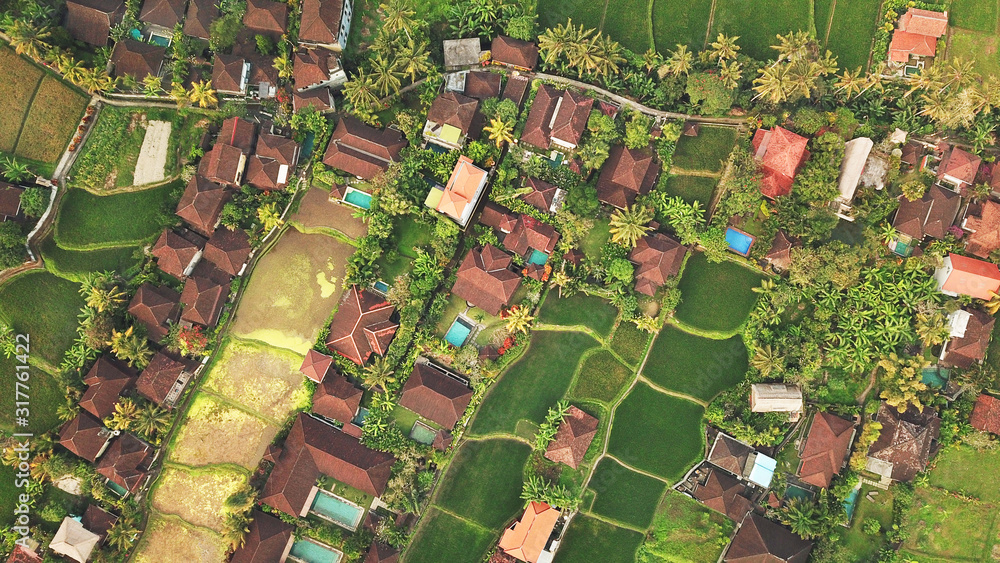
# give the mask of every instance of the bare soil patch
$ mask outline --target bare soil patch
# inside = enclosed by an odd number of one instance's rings
[[[133,181],[134,185],[140,185],[162,181],[165,177],[165,169],[172,126],[170,122],[151,120],[147,125],[139,156],[134,169]]]
[[[150,520],[133,560],[137,563],[170,563],[180,561],[187,563],[218,563],[225,560],[226,546],[221,537],[208,531],[185,525],[178,519],[154,515]]]
[[[313,228],[328,228],[337,230],[353,240],[366,235],[367,228],[362,220],[354,217],[355,208],[329,201],[329,192],[314,186],[306,193],[301,202],[298,212],[290,219],[308,229]]]
[[[267,446],[278,432],[277,428],[259,418],[220,402],[204,393],[196,398],[189,411],[184,425],[180,431],[170,455],[171,460],[184,465],[199,466],[227,463],[237,464],[251,470],[256,468]]]
[[[310,397],[302,384],[304,377],[299,370],[303,357],[289,352],[261,348],[249,343],[229,341],[208,375],[205,384],[207,388],[273,420],[282,420],[297,407],[304,406]]]
[[[223,502],[247,480],[245,475],[236,471],[218,467],[195,472],[169,467],[162,472],[153,496],[153,507],[161,512],[178,516],[191,524],[212,529],[221,532],[224,523]]]

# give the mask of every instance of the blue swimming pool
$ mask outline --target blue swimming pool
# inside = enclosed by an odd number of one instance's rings
[[[343,557],[342,553],[329,547],[307,540],[298,540],[294,542],[289,554],[289,558],[305,563],[339,563]]]
[[[372,196],[365,192],[348,187],[344,197],[344,201],[359,208],[370,209]]]
[[[159,35],[151,34],[149,38],[149,43],[157,46],[166,47],[170,46],[170,38],[164,37]]]
[[[420,421],[416,421],[411,429],[409,436],[414,441],[427,445],[431,445],[437,435],[437,431],[436,431]]]
[[[457,347],[462,347],[466,343],[473,327],[466,323],[461,317],[457,317],[446,334],[445,339],[447,342]]]
[[[311,511],[332,521],[352,531],[357,528],[364,513],[363,508],[340,497],[325,491],[319,490],[311,507]]]
[[[730,227],[726,230],[725,237],[730,250],[743,256],[747,256],[755,239],[756,238],[736,228]]]
[[[922,373],[921,381],[928,386],[939,389],[944,388],[948,381],[950,374],[950,370],[937,366],[923,368]]]
[[[528,257],[527,262],[531,264],[544,265],[547,261],[549,255],[533,248],[531,253]]]
[[[388,292],[390,288],[388,284],[382,280],[378,280],[373,284],[373,288],[377,291],[384,294]]]
[[[354,418],[352,419],[352,423],[359,427],[363,426],[364,422],[366,418],[369,413],[368,409],[364,407],[359,407],[358,411]]]
[[[859,487],[852,490],[848,497],[844,501],[843,505],[845,509],[847,517],[848,525],[851,521],[856,508],[861,489]]]

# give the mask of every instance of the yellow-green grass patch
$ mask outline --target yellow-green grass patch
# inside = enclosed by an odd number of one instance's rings
[[[653,40],[650,35],[649,4],[650,0],[616,0],[611,2],[605,14],[602,31],[635,53],[642,53],[649,49],[653,46]]]
[[[538,317],[538,323],[566,326],[583,326],[589,328],[602,337],[608,337],[617,315],[617,310],[608,300],[595,296],[591,296],[581,292],[569,297],[558,298],[558,292],[550,292],[545,300]]]
[[[7,152],[14,152],[19,133],[35,92],[44,74],[42,70],[18,55],[7,46],[0,46],[0,74],[3,78],[5,86],[4,98],[4,111],[0,113],[0,151]]]
[[[672,561],[696,563],[715,563],[726,544],[734,527],[733,523],[726,517],[705,507],[693,499],[673,491],[668,491],[657,510],[650,530],[638,553],[638,561],[645,563]]]
[[[682,198],[687,204],[693,204],[697,201],[707,217],[708,210],[718,179],[713,177],[686,175],[670,175],[665,182],[665,190],[668,195]]]
[[[256,467],[264,452],[279,430],[261,419],[236,408],[225,404],[205,394],[200,394],[194,400],[175,440],[169,459],[182,465],[200,466],[229,463],[236,464],[251,470]]]
[[[223,467],[214,467],[192,471],[171,466],[163,469],[152,495],[153,508],[162,513],[175,515],[196,526],[205,527],[221,532],[225,521],[224,502],[248,480],[244,473]]]
[[[590,355],[584,362],[572,390],[571,394],[574,398],[599,400],[606,403],[611,401],[632,381],[633,369],[625,366],[606,350],[600,350]]]
[[[334,202],[329,200],[329,192],[317,187],[311,187],[300,202],[297,212],[291,216],[291,221],[301,225],[306,229],[326,228],[336,230],[348,237],[354,239],[364,236],[367,231],[364,221],[353,216],[357,209],[349,206]]]
[[[882,4],[882,0],[854,0],[850,3],[842,2],[837,2],[826,47],[837,56],[840,66],[845,69],[866,68],[871,51],[872,41],[875,31],[876,24],[880,16],[879,9]]]
[[[690,334],[668,324],[655,339],[642,374],[658,386],[709,402],[717,394],[739,383],[745,376],[748,366],[747,352],[741,337],[737,335],[725,340],[716,340]]]
[[[37,89],[18,139],[15,154],[28,159],[46,162],[54,162],[58,160],[75,133],[80,120],[88,103],[88,99],[56,78],[46,75]]]
[[[81,283],[89,273],[104,271],[125,272],[137,264],[140,259],[135,255],[142,250],[138,247],[123,247],[86,251],[67,250],[58,246],[50,233],[42,242],[40,249],[47,270],[65,279]]]
[[[181,561],[188,563],[217,563],[225,560],[228,546],[220,536],[207,530],[192,526],[175,517],[154,514],[148,522],[133,559],[137,563],[159,563]]]
[[[494,534],[476,525],[455,517],[432,506],[422,518],[420,525],[403,555],[402,562],[407,563],[480,563],[494,538]]]
[[[945,449],[939,453],[935,459],[933,470],[929,473],[931,485],[974,497],[987,502],[1000,503],[1000,490],[997,486],[996,477],[1000,472],[1000,451],[995,449],[982,451],[978,451],[968,445],[957,445]]]
[[[182,179],[158,187],[109,195],[97,195],[82,189],[71,189],[63,196],[54,228],[54,239],[60,248],[71,250],[91,250],[139,245],[152,240],[166,226],[173,224],[176,218],[173,213],[183,192],[184,183]]]
[[[79,294],[79,285],[41,270],[35,270],[17,276],[0,286],[0,317],[18,333],[27,334],[30,339],[30,352],[33,359],[41,359],[53,366],[59,366],[64,354],[71,346],[77,335],[78,315],[85,302]]]
[[[9,392],[0,393],[0,432],[6,433],[21,432],[28,432],[40,435],[57,427],[60,423],[57,413],[57,408],[65,403],[64,389],[53,376],[36,366],[28,366],[28,389],[23,391],[30,397],[28,425],[15,427],[15,401],[24,401],[24,397],[16,398],[15,387],[15,373],[25,373],[16,367],[20,364],[15,357],[8,358],[0,353],[0,373],[3,379],[9,386]]]
[[[996,34],[991,32],[980,32],[954,28],[949,40],[949,56],[953,58],[961,58],[968,61],[973,61],[975,65],[975,70],[984,76],[1000,76],[1000,40]]]
[[[998,11],[997,0],[951,0],[949,12],[949,23],[957,28],[986,32],[994,32],[998,24]]]
[[[695,52],[702,50],[705,44],[707,30],[713,4],[711,0],[653,0],[652,13],[652,26],[656,49],[662,54],[675,50],[678,44],[686,45]]]
[[[346,261],[355,250],[352,246],[328,236],[317,234],[304,234],[289,228],[282,235],[280,240],[262,257],[253,270],[232,327],[232,332],[240,337],[257,340],[304,355],[312,346],[338,302],[342,293]]]
[[[990,561],[998,548],[997,523],[1000,513],[994,504],[969,501],[955,496],[944,490],[928,487],[918,487],[908,518],[910,535],[902,547],[904,553],[911,555],[908,560],[925,561]]]
[[[737,129],[729,127],[717,127],[701,125],[698,136],[682,136],[678,141],[677,146],[672,158],[673,165],[684,170],[716,173],[721,171],[727,158],[735,145],[738,133]]]
[[[871,486],[865,485],[860,492],[850,528],[843,532],[838,542],[850,552],[852,561],[868,561],[875,560],[880,549],[887,543],[886,532],[892,530],[893,487],[886,491],[878,490]],[[868,534],[862,529],[865,520],[874,519],[880,523],[882,532],[874,536]],[[878,493],[870,501],[867,497],[869,493]]]
[[[580,513],[575,516],[570,524],[558,553],[558,563],[634,563],[636,551],[643,540],[643,534],[613,525],[584,514]]]
[[[603,517],[641,529],[649,527],[661,498],[667,486],[665,482],[630,470],[611,458],[605,457],[599,463],[589,483],[589,488],[597,494],[590,511]]]
[[[467,441],[461,446],[442,480],[435,503],[450,512],[472,521],[490,530],[498,531],[517,514],[524,504],[520,497],[523,480],[523,469],[532,449],[523,442],[506,439],[489,439],[480,441]]]
[[[204,387],[237,402],[250,410],[274,420],[282,420],[295,410],[303,408],[309,403],[310,395],[303,385],[304,376],[299,370],[303,357],[284,350],[267,348],[236,340],[228,340],[206,378]]]
[[[601,24],[605,8],[606,0],[539,0],[537,11],[539,15],[540,29],[550,28],[560,24],[565,24],[567,20],[571,18],[576,26],[582,25],[588,29],[598,29]]]

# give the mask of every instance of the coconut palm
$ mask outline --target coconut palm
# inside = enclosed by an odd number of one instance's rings
[[[129,548],[139,532],[132,518],[121,517],[118,521],[108,532],[106,539],[107,543],[119,551],[124,551]]]
[[[287,52],[283,51],[274,58],[273,65],[279,77],[286,80],[292,78],[293,74],[293,64]]]
[[[245,483],[230,495],[224,502],[224,506],[228,511],[236,513],[247,513],[254,505],[257,498],[257,492],[249,483]]]
[[[245,537],[249,532],[250,520],[247,514],[226,512],[222,528],[222,534],[223,538],[228,544],[231,549],[237,549],[241,547],[245,544]]]
[[[630,249],[635,247],[641,237],[651,230],[649,223],[653,218],[653,212],[651,208],[639,205],[635,205],[630,208],[615,210],[610,219],[610,232],[612,236],[612,241]]]
[[[811,62],[801,62],[790,66],[788,75],[792,88],[792,94],[796,91],[802,96],[806,98],[810,98],[813,91],[817,86],[819,80],[822,75],[822,68],[819,63]]]
[[[212,87],[211,81],[206,81],[202,80],[191,84],[192,87],[188,94],[190,101],[197,104],[202,108],[214,107],[218,101],[215,90]]]
[[[390,32],[404,31],[409,36],[413,28],[414,24],[413,16],[417,13],[408,7],[408,3],[403,0],[391,0],[387,3],[380,3],[379,8],[382,13],[382,24],[383,28]]]
[[[693,60],[693,55],[688,49],[687,45],[677,44],[676,50],[672,51],[658,71],[659,76],[662,80],[667,74],[677,76],[682,74],[687,75],[692,68]]]
[[[593,72],[597,69],[599,54],[595,39],[590,38],[573,43],[567,54],[569,64],[577,69],[578,76],[582,76],[586,72]],[[593,30],[587,30],[585,34],[589,35]],[[583,33],[582,26],[580,32]]]
[[[27,56],[36,60],[41,60],[42,54],[50,47],[45,41],[51,37],[51,32],[47,26],[36,27],[25,21],[17,18],[7,29],[7,33],[10,39],[10,43],[14,48],[16,53]]]
[[[387,393],[387,385],[395,382],[393,365],[384,357],[380,356],[375,356],[371,363],[364,367],[362,377],[366,385],[373,390],[377,389]]]
[[[488,133],[488,138],[495,142],[497,148],[501,149],[504,143],[512,143],[514,140],[513,129],[513,125],[505,122],[498,117],[494,117],[488,126],[484,127],[483,130]]]
[[[722,60],[720,63],[719,76],[723,81],[724,86],[731,89],[736,89],[739,85],[740,81],[742,78],[742,66],[740,62]]]
[[[960,57],[956,57],[948,62],[944,67],[944,87],[951,87],[960,88],[970,84],[978,77],[975,71],[975,60],[965,60]]]
[[[344,93],[349,102],[357,109],[363,112],[372,110],[379,102],[379,98],[376,92],[374,83],[370,75],[366,75],[363,69],[359,68],[357,74],[344,84]]]
[[[186,104],[187,100],[187,91],[180,82],[172,82],[169,94],[170,98],[176,102],[178,106],[182,106]]]
[[[134,367],[138,369],[144,369],[148,364],[152,354],[146,339],[134,331],[134,327],[130,327],[124,331],[113,330],[110,345],[112,350],[119,359],[127,362],[130,367]]]
[[[880,237],[885,244],[890,244],[898,235],[898,231],[889,223],[884,223],[880,229]]]
[[[801,60],[808,56],[812,45],[812,40],[809,34],[804,31],[795,31],[783,36],[778,33],[777,38],[779,43],[770,47],[778,52],[778,61],[786,60],[791,61]]]
[[[86,306],[93,309],[99,313],[116,310],[126,302],[127,294],[114,284],[108,284],[108,285],[92,287],[89,293],[86,297]]]
[[[719,33],[716,41],[710,43],[708,52],[709,60],[717,60],[721,62],[727,60],[736,58],[741,46],[736,43],[740,36],[729,36]]]
[[[411,83],[416,81],[416,76],[427,72],[432,66],[429,59],[428,40],[417,41],[412,37],[407,40],[406,44],[396,50],[396,64],[403,74],[409,76]]]
[[[77,403],[72,401],[69,401],[58,406],[56,412],[59,419],[64,422],[71,420],[76,417],[79,412],[79,407]]]
[[[950,337],[950,328],[948,324],[948,319],[939,311],[932,314],[923,313],[919,313],[916,318],[916,333],[925,347],[935,346],[941,344]]]
[[[144,95],[148,97],[156,97],[163,93],[162,80],[157,76],[150,74],[148,74],[142,81]]]
[[[660,67],[664,63],[661,55],[652,48],[650,48],[642,55],[643,65],[646,70],[647,74]]]
[[[1000,294],[990,291],[991,299],[984,303],[984,308],[992,315],[996,315],[999,310],[1000,312]]]
[[[165,432],[169,426],[171,417],[168,411],[152,403],[147,403],[137,414],[133,426],[136,431],[149,437]]]
[[[509,309],[505,318],[507,331],[514,334],[518,332],[527,334],[534,319],[529,308],[523,305],[517,305]]]
[[[866,82],[863,73],[862,68],[858,67],[854,72],[846,69],[839,77],[839,80],[834,85],[837,91],[843,91],[847,98],[851,98],[861,93]]]
[[[757,369],[760,373],[762,377],[767,378],[776,372],[780,372],[785,366],[785,357],[777,350],[769,344],[757,349],[755,354],[750,361],[751,366]]]
[[[382,97],[397,93],[400,90],[402,73],[399,72],[396,60],[388,60],[382,54],[378,54],[372,61],[372,75],[375,87]]]
[[[763,99],[772,104],[776,105],[787,100],[789,95],[793,90],[795,86],[790,72],[789,65],[781,64],[764,67],[759,70],[760,76],[754,79],[754,85],[753,90],[758,93],[753,99]]]
[[[59,72],[69,81],[78,86],[83,78],[83,74],[86,68],[81,61],[75,59],[67,54],[60,58],[57,63]]]
[[[550,277],[550,284],[558,288],[558,294],[561,299],[563,289],[571,283],[572,279],[564,270],[555,270]]]
[[[280,214],[276,208],[276,204],[273,202],[260,207],[257,212],[258,220],[262,223],[264,233],[268,233],[284,224]]]
[[[136,403],[131,398],[122,398],[115,406],[113,414],[104,421],[107,427],[113,430],[126,430],[131,429],[139,413]]]
[[[818,58],[815,62],[818,70],[821,75],[826,76],[835,74],[839,69],[837,58],[831,51],[826,50],[824,56]]]
[[[92,93],[102,93],[110,90],[114,88],[117,81],[108,75],[106,71],[95,69],[85,69],[81,78],[80,85]]]
[[[621,55],[621,46],[608,35],[604,34],[600,34],[595,38],[594,43],[596,52],[594,58],[594,72],[599,76],[610,76],[618,73],[620,64],[625,62],[625,58]]]
[[[798,498],[792,498],[781,513],[779,517],[781,522],[789,526],[791,530],[804,539],[810,539],[817,536],[821,525],[820,516],[815,506],[812,502]]]
[[[571,18],[564,24],[558,24],[553,28],[546,29],[538,38],[539,44],[539,48],[543,61],[548,64],[552,64],[561,57],[566,54],[569,47],[574,42],[573,33],[574,30]]]

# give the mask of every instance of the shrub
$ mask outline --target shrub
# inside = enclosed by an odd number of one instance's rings
[[[881,533],[881,525],[879,521],[875,518],[866,518],[862,524],[862,531],[867,535],[873,536],[877,535]]]
[[[40,187],[29,187],[21,194],[20,199],[21,208],[25,215],[32,218],[39,218],[44,213],[48,206],[49,199],[48,194],[48,189]]]
[[[720,114],[728,110],[734,102],[734,91],[726,87],[722,78],[716,74],[702,73],[693,73],[688,77],[686,91],[692,103],[698,106],[703,114],[710,115]]]

